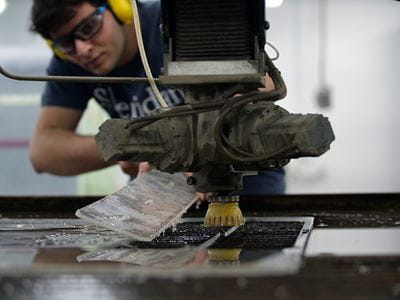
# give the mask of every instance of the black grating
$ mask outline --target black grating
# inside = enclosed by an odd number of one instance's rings
[[[175,0],[175,14],[176,22],[174,46],[175,50],[174,52],[176,61],[213,60],[251,59],[253,55],[253,48],[249,20],[249,10],[247,4],[247,0]]]
[[[211,247],[216,248],[236,248],[259,249],[281,249],[289,247],[293,247],[300,232],[304,224],[303,222],[252,222],[240,227],[228,237],[222,237]],[[130,245],[142,248],[178,248],[187,245],[199,245],[217,234],[221,229],[217,227],[206,228],[200,223],[184,223],[179,225],[174,229],[169,229],[162,235],[151,242],[134,242]],[[223,232],[230,228],[222,228]]]

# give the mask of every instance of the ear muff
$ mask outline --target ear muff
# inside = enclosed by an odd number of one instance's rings
[[[129,25],[133,23],[132,8],[130,0],[108,0],[108,3],[111,9],[115,15],[123,24],[127,24]]]
[[[66,54],[58,49],[54,47],[52,41],[49,39],[45,39],[45,40],[47,44],[56,56],[57,57],[61,59],[65,59],[66,58]]]

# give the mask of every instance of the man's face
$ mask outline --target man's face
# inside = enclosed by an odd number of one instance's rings
[[[66,55],[67,59],[79,65],[85,69],[97,75],[105,75],[114,69],[115,67],[128,62],[137,51],[132,51],[132,42],[136,48],[136,42],[128,41],[128,36],[125,28],[118,23],[110,11],[107,8],[102,15],[102,25],[96,34],[86,40],[82,40],[78,38],[74,40],[75,51]],[[52,38],[56,39],[71,33],[86,19],[96,11],[97,8],[86,2],[76,7],[76,14],[74,18],[58,29],[51,33]]]

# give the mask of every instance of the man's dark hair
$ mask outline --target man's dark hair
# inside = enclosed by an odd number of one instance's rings
[[[69,22],[76,15],[75,7],[87,2],[97,7],[105,3],[105,0],[34,0],[34,2],[31,11],[31,23],[30,30],[38,33],[45,38],[50,38],[50,32],[57,30],[61,26]]]

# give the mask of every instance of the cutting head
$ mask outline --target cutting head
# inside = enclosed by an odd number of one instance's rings
[[[204,227],[231,226],[236,226],[243,225],[245,222],[241,211],[238,204],[239,198],[238,196],[221,196],[215,197],[211,196],[208,201],[210,201],[206,215],[204,219]]]

